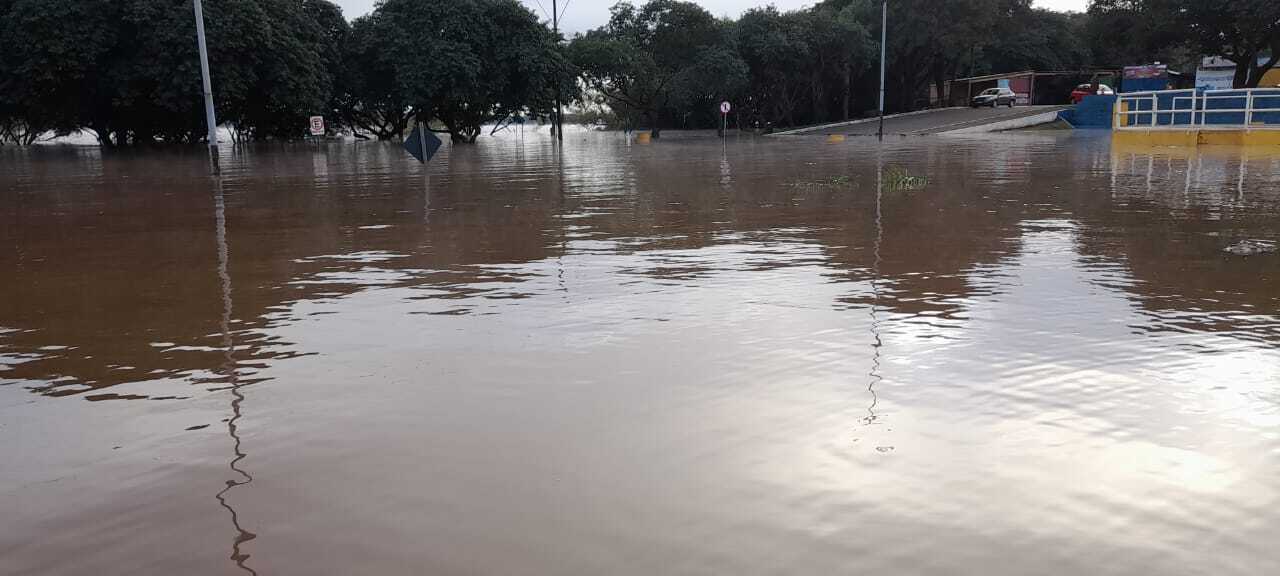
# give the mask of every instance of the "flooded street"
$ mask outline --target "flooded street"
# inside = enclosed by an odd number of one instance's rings
[[[519,574],[1254,575],[1280,572],[1280,255],[1232,256],[1221,250],[1240,239],[1280,240],[1280,156],[1225,150],[1114,150],[1105,136],[1031,135],[827,141],[808,137],[719,139],[670,133],[651,145],[629,145],[620,134],[580,132],[558,150],[547,136],[509,134],[443,150],[426,171],[393,144],[276,145],[223,152],[224,176],[214,180],[199,150],[101,153],[92,147],[0,150],[0,575],[192,574]]]

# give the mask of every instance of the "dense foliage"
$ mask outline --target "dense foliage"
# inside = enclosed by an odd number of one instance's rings
[[[0,5],[0,114],[10,138],[28,142],[45,131],[91,130],[105,146],[157,141],[191,142],[205,134],[194,20],[190,0],[9,0]],[[339,8],[324,0],[209,0],[204,4],[219,117],[248,138],[286,138],[298,135],[309,114],[324,113],[333,92],[338,64],[335,48],[348,32]]]
[[[671,0],[653,0],[640,9],[625,3],[615,5],[608,25],[577,38],[570,46],[571,59],[580,69],[588,87],[610,98],[619,114],[631,121],[642,115],[657,132],[659,117],[709,106],[718,99],[735,95],[746,84],[747,67],[733,50],[728,28],[696,4]]]
[[[693,1],[618,2],[607,23],[566,43],[517,0],[380,0],[372,13],[349,23],[329,0],[204,0],[218,119],[245,140],[304,138],[308,115],[324,114],[332,127],[379,139],[400,138],[414,120],[426,122],[460,142],[473,142],[484,125],[552,115],[557,92],[587,116],[655,130],[718,126],[718,101],[733,101],[738,126],[789,126],[841,120],[864,115],[877,107],[882,0],[822,0],[804,10],[750,9],[736,20],[718,19]],[[889,0],[887,109],[900,112],[920,107],[954,77],[1021,71],[1085,71],[1162,61],[1189,73],[1204,55],[1218,55],[1237,63],[1236,85],[1253,87],[1280,58],[1280,3],[1275,0],[1091,0],[1087,13],[1059,13],[1032,7],[1032,0]],[[89,129],[103,145],[198,141],[206,135],[191,0],[0,0],[0,142],[28,144],[45,135]]]
[[[874,109],[878,103],[878,63],[882,0],[822,0],[811,8],[786,13],[769,6],[748,11],[736,21],[718,21],[694,3],[674,0],[651,0],[639,7],[626,2],[615,5],[609,24],[576,37],[568,50],[590,94],[608,103],[619,122],[651,126],[708,127],[716,124],[714,98],[732,99],[745,116],[743,124],[788,126],[848,119]],[[1215,4],[1200,0],[1093,0],[1087,13],[1061,13],[1032,7],[1032,0],[889,0],[887,106],[890,111],[906,111],[928,104],[930,89],[943,94],[946,81],[956,77],[1020,71],[1089,71],[1162,61],[1191,73],[1202,55],[1220,55],[1239,64],[1237,85],[1254,86],[1280,55],[1280,3],[1273,0],[1237,0]]]
[[[306,136],[308,115],[326,115],[331,124],[383,138],[400,137],[413,117],[441,126],[458,141],[473,141],[484,124],[522,113],[549,114],[557,79],[569,98],[576,96],[576,84],[553,34],[516,0],[383,0],[374,13],[349,25],[339,8],[327,0],[204,0],[204,9],[218,120],[244,139],[296,139]],[[31,143],[41,136],[89,129],[103,145],[198,141],[206,134],[192,0],[0,0],[0,142]]]
[[[357,127],[385,138],[402,133],[411,117],[424,122],[434,120],[457,142],[473,142],[485,124],[502,122],[515,114],[547,115],[553,110],[556,85],[571,98],[576,93],[573,75],[553,33],[516,0],[382,0],[371,15],[355,20],[352,42],[348,43],[350,121]]]
[[[1087,17],[1090,38],[1099,61],[1113,64],[1130,63],[1139,58],[1175,63],[1184,68],[1193,68],[1202,55],[1222,56],[1237,65],[1235,83],[1237,87],[1257,87],[1264,74],[1280,61],[1280,3],[1273,0],[1232,0],[1224,2],[1211,2],[1204,0],[1091,0]]]

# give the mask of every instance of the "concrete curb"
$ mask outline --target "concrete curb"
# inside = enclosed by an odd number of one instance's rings
[[[996,132],[1026,128],[1055,122],[1058,118],[1059,109],[1048,112],[980,125],[939,132],[935,134],[974,134]]]
[[[769,134],[769,136],[778,136],[801,135],[819,133],[819,132],[879,121],[879,117],[874,117],[850,121],[802,128]],[[938,108],[888,115],[884,117],[887,120],[948,110],[964,109],[966,107],[949,107],[945,108]]]

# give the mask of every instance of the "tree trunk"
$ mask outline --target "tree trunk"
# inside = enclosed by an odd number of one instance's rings
[[[649,120],[651,134],[651,138],[656,139],[660,138],[661,129],[659,125],[659,115],[653,111],[646,111],[644,114]]]
[[[851,66],[846,66],[844,70],[843,79],[842,110],[842,121],[849,121],[851,117],[851,100],[852,82],[851,84],[852,73]]]
[[[1251,55],[1247,57],[1237,57],[1238,60],[1234,76],[1233,85],[1236,88],[1249,88],[1251,72],[1253,68],[1253,62],[1250,61],[1256,59],[1256,55]]]
[[[811,96],[813,104],[813,124],[824,123],[828,118],[827,109],[821,83],[821,78],[811,79]]]
[[[1246,88],[1255,88],[1259,87],[1261,80],[1280,60],[1280,54],[1273,54],[1263,66],[1255,66],[1256,60],[1256,56],[1248,62],[1250,71],[1248,79],[1246,83]]]

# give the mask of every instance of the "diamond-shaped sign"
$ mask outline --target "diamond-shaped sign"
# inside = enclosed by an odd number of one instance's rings
[[[412,156],[424,164],[432,159],[442,145],[442,141],[428,130],[423,130],[423,126],[417,126],[405,142],[404,147]]]

